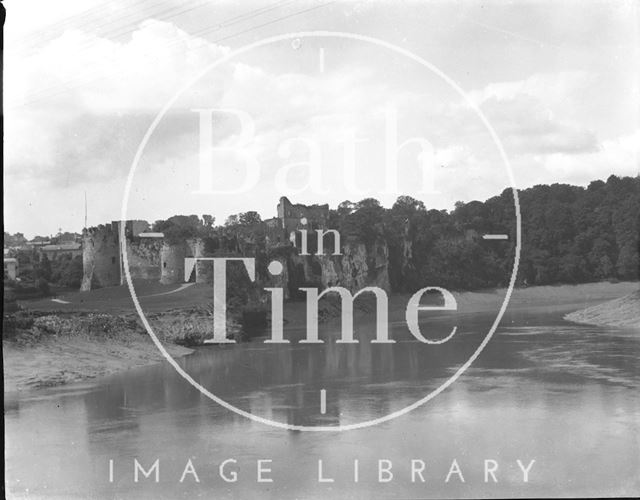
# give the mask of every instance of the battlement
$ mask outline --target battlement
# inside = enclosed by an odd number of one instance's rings
[[[99,224],[99,225],[83,229],[82,235],[92,235],[96,236],[102,234],[104,235],[119,234],[122,221],[117,220],[106,224]],[[127,220],[125,223],[125,233],[128,238],[136,237],[149,230],[150,226],[148,222],[143,220]]]

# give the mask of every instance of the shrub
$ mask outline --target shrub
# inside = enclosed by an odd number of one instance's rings
[[[50,287],[48,282],[43,278],[38,278],[35,283],[35,286],[38,290],[43,296],[49,296],[50,294]]]
[[[34,321],[34,317],[23,313],[7,314],[6,311],[3,317],[3,322],[2,333],[3,339],[12,339],[22,332],[28,331],[33,327]]]

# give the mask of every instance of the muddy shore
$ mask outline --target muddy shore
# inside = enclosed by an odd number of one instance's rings
[[[623,328],[636,328],[640,329],[640,289],[625,296],[617,299],[616,299],[568,314],[564,317],[566,320],[578,323],[605,326],[611,326]]]
[[[73,333],[58,333],[40,336],[27,342],[3,339],[5,392],[20,391],[86,380],[165,360],[150,338],[142,330],[116,332],[110,335]],[[565,316],[567,320],[600,324],[614,324],[610,323],[593,323],[616,307],[623,305],[630,311],[638,309],[629,307],[628,300],[622,305],[621,298],[638,291],[638,283],[625,282],[535,287],[514,290],[503,322],[523,311],[557,312],[560,316],[572,311],[578,311]],[[466,314],[488,311],[498,311],[505,297],[506,290],[487,291],[454,293],[461,313]],[[305,304],[300,302],[287,304],[285,308],[286,327],[305,327]],[[403,320],[408,295],[390,296],[390,321]],[[164,346],[174,358],[192,353],[192,349],[176,345],[165,338]],[[358,311],[357,315],[364,321],[369,316],[373,317],[372,312]],[[188,326],[191,317],[187,314],[179,322],[182,327]],[[193,322],[199,322],[203,318],[192,317]],[[609,315],[620,314],[619,310]],[[329,321],[339,321],[338,317]]]

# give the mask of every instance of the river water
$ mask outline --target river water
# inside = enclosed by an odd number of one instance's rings
[[[636,331],[577,325],[562,321],[562,310],[544,314],[540,310],[507,315],[482,354],[456,382],[423,406],[399,418],[365,429],[325,433],[284,430],[257,423],[221,407],[188,384],[168,363],[130,371],[93,382],[35,391],[22,395],[8,394],[5,401],[6,485],[12,497],[43,498],[375,498],[508,497],[604,495],[637,495],[640,491],[640,337]],[[178,362],[196,381],[236,407],[262,417],[294,425],[346,425],[381,417],[415,402],[447,380],[478,346],[494,317],[489,314],[469,314],[456,320],[459,330],[452,340],[440,346],[425,346],[400,333],[396,344],[314,344],[268,345],[259,340],[234,346],[205,348]],[[444,317],[428,325],[433,336],[446,336],[454,320]],[[134,479],[135,459],[146,472],[158,460],[158,483],[153,469],[148,479],[139,470],[138,483]],[[363,339],[375,333],[365,321],[356,333]],[[326,412],[322,412],[320,390],[326,390]],[[289,331],[286,336],[293,339],[301,332]],[[401,329],[401,325],[391,324],[392,333]],[[530,467],[526,483],[523,468]]]

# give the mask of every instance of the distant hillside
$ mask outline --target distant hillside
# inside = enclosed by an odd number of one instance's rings
[[[624,297],[606,302],[589,308],[571,313],[565,316],[565,319],[573,322],[596,325],[623,327],[636,327],[640,328],[640,290],[638,290]]]

